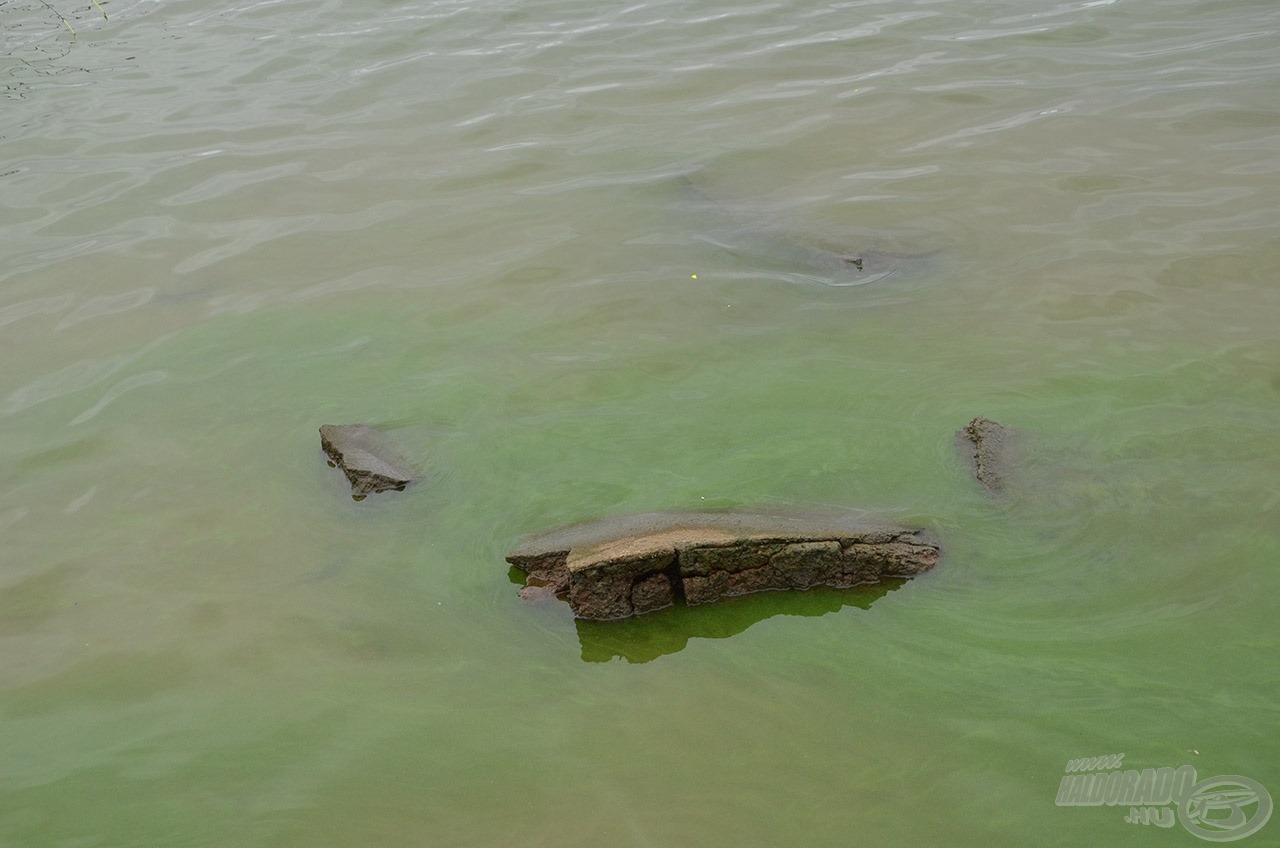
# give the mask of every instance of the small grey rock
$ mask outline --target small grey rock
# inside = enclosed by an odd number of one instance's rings
[[[1014,429],[980,416],[975,418],[956,433],[957,448],[963,458],[969,463],[978,482],[993,495],[999,495],[1004,491],[1009,471],[1009,458],[1015,433]]]
[[[360,499],[370,493],[392,490],[401,491],[418,476],[398,447],[384,434],[376,428],[363,424],[349,425],[325,425],[320,428],[321,444],[332,465],[341,468],[351,484],[353,497]]]

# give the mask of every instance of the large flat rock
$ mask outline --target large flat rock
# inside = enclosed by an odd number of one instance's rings
[[[565,528],[528,538],[506,557],[508,562],[529,575],[529,581],[566,598],[578,619],[603,620],[625,618],[679,604],[695,605],[758,591],[808,588],[819,586],[846,588],[890,577],[910,577],[932,568],[939,560],[939,546],[921,530],[868,519],[861,513],[657,512],[616,517]]]

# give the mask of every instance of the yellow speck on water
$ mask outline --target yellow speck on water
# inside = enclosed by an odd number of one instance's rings
[[[690,278],[695,280],[698,278],[696,274],[692,274]]]

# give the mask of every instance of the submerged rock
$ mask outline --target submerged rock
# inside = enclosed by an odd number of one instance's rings
[[[1009,458],[1015,431],[1004,425],[983,417],[976,417],[956,433],[957,448],[963,458],[969,463],[978,482],[992,494],[998,495],[1003,493],[1007,480],[1009,468]]]
[[[879,582],[847,589],[814,588],[805,591],[756,593],[722,600],[714,605],[694,607],[675,607],[655,616],[636,617],[618,621],[574,620],[583,660],[587,662],[606,662],[618,658],[634,663],[643,663],[681,651],[693,640],[730,638],[765,620],[781,616],[815,617],[851,608],[866,610],[880,598],[904,585],[906,581],[900,578],[886,578]]]
[[[706,604],[726,597],[768,590],[805,589],[817,586],[847,588],[891,577],[910,577],[930,569],[939,561],[939,547],[921,530],[868,521],[857,513],[826,514],[657,512],[619,517],[565,528],[528,539],[505,559],[529,576],[529,581],[567,598],[576,618],[594,620],[622,619],[676,605]]]
[[[367,424],[349,425],[325,425],[320,428],[321,444],[332,465],[341,468],[351,484],[353,497],[360,499],[370,493],[392,490],[401,491],[416,478],[416,473],[398,447],[382,432]]]

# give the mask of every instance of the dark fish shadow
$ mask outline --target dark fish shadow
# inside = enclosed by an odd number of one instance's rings
[[[798,277],[837,287],[861,286],[897,277],[922,276],[934,267],[942,250],[938,248],[916,252],[903,252],[880,249],[874,236],[854,240],[862,244],[831,246],[791,234],[770,224],[750,221],[744,216],[735,213],[697,188],[688,176],[681,175],[675,179],[691,203],[708,223],[695,238],[755,266],[780,272],[783,276]]]

